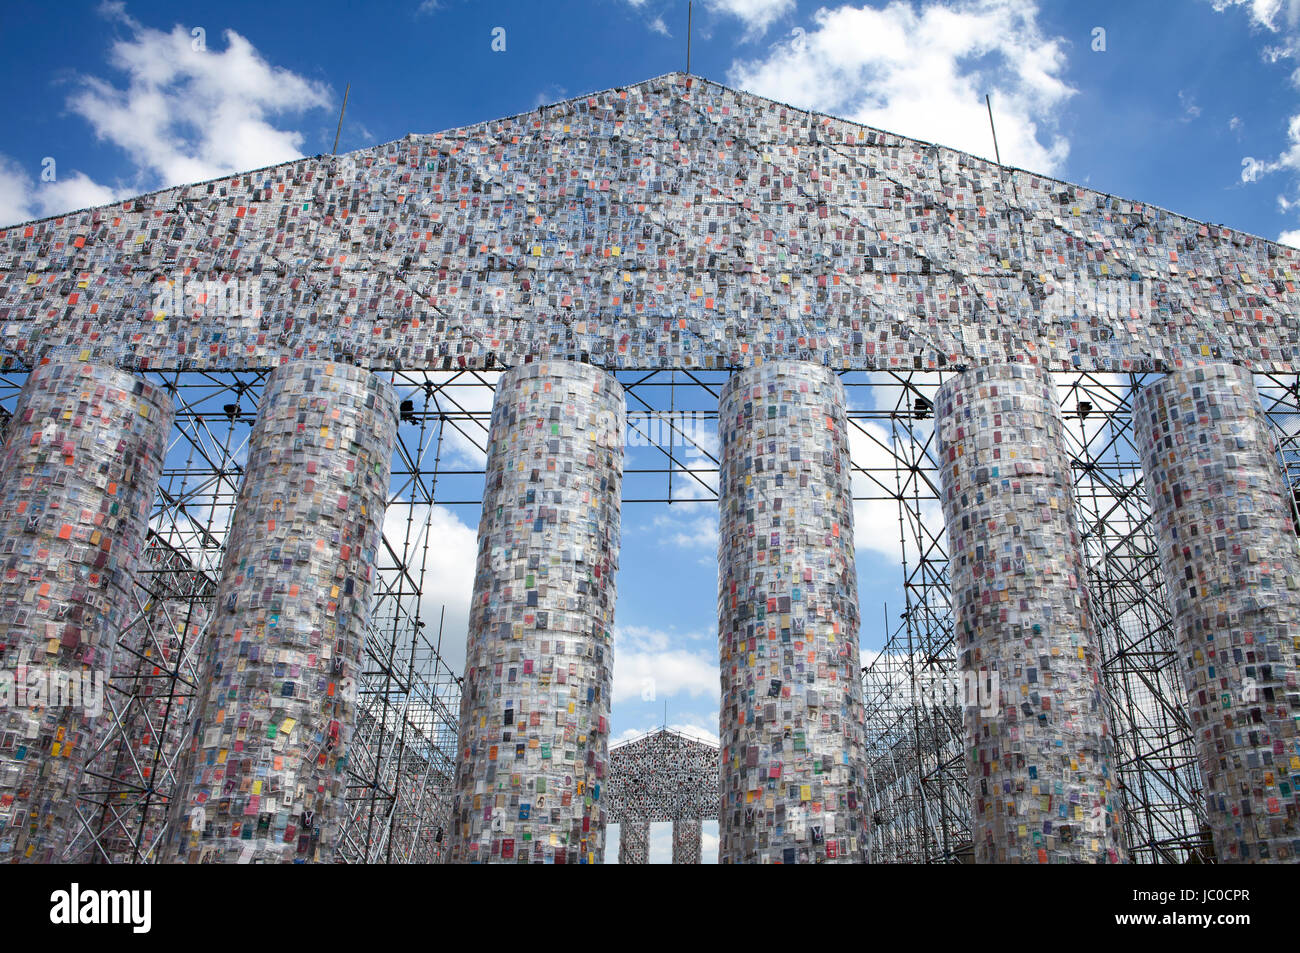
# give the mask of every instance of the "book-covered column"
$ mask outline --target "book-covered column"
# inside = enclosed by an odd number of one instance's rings
[[[649,864],[649,854],[650,822],[647,820],[626,818],[620,822],[620,833],[618,859],[619,865],[638,864]]]
[[[601,797],[606,771],[611,694],[615,580],[619,554],[624,390],[611,374],[584,363],[542,360],[518,365],[499,378],[492,415],[476,572],[470,613],[449,860],[472,863],[598,863],[603,860],[605,811]]]
[[[858,644],[859,617],[852,523],[851,474],[844,388],[831,370],[806,361],[764,363],[735,373],[723,389],[718,417],[721,440],[719,558],[720,750],[720,862],[725,863],[805,863],[861,861],[865,851],[864,730]]]
[[[1250,371],[1227,363],[1181,368],[1142,389],[1134,405],[1134,421],[1161,564],[1173,611],[1173,621],[1203,778],[1208,821],[1217,862],[1298,862],[1300,856],[1300,697],[1296,676],[1300,657],[1300,563],[1288,489],[1275,454],[1275,444]]]
[[[173,418],[172,401],[163,390],[114,367],[72,362],[37,365],[23,386],[0,453],[0,671],[7,677],[0,714],[0,862],[57,862],[65,859],[64,848],[83,833],[77,807],[83,770],[95,739],[104,732],[110,713],[106,691],[118,636],[138,611],[134,588]]]
[[[672,822],[672,864],[693,864],[697,865],[702,863],[702,820],[697,819],[678,818]]]
[[[184,862],[257,863],[333,862],[344,812],[349,744],[357,715],[357,682],[367,627],[398,420],[394,392],[387,382],[364,368],[329,362],[294,362],[279,366],[267,378],[249,443],[248,458],[230,529],[209,632],[193,742],[172,821],[173,860]]]
[[[1063,423],[1051,378],[1034,365],[1013,364],[971,368],[941,384],[936,402],[940,470],[959,667],[969,689],[963,693],[975,858],[980,863],[1125,862],[1122,818],[1095,631],[1076,516],[1070,463],[1063,440]]]

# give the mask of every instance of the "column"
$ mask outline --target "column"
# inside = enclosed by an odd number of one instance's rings
[[[85,761],[109,717],[105,687],[119,633],[136,612],[134,585],[172,423],[172,400],[160,389],[113,367],[82,363],[51,363],[35,367],[21,391],[0,458],[0,702],[0,862],[58,862],[69,842],[81,832],[76,810]]]
[[[718,418],[721,439],[719,573],[720,734],[721,750],[720,859],[722,863],[861,862],[865,852],[864,733],[858,645],[859,620],[852,524],[851,474],[844,390],[834,373],[821,365],[785,360],[737,371],[723,389]]]
[[[1095,633],[1077,523],[1070,463],[1063,440],[1063,423],[1050,377],[1034,366],[1015,364],[972,368],[941,385],[935,402],[943,503],[949,548],[949,571],[960,668],[967,685],[992,686],[992,694],[964,707],[975,857],[978,863],[1120,862],[1126,859],[1120,806]]]
[[[1172,605],[1174,627],[1203,777],[1208,820],[1218,862],[1296,862],[1300,855],[1300,697],[1297,693],[1297,666],[1300,650],[1300,566],[1289,493],[1275,454],[1275,445],[1249,370],[1228,364],[1181,368],[1143,389],[1135,402],[1134,421],[1161,564]]]
[[[192,745],[172,822],[173,859],[182,862],[257,863],[332,862],[344,813],[348,748],[357,713],[357,680],[367,628],[397,423],[395,398],[390,384],[363,368],[328,362],[295,362],[280,366],[268,376],[249,443],[248,461],[237,498],[207,640],[205,666]]]
[[[625,817],[620,823],[619,865],[639,864],[644,865],[649,863],[650,821],[639,819],[634,820]]]
[[[675,819],[672,828],[672,864],[693,864],[697,865],[702,863],[702,821],[698,819]]]
[[[603,860],[605,820],[601,789],[605,781],[609,726],[615,586],[619,547],[624,402],[622,387],[607,371],[576,362],[544,361],[520,364],[499,378],[493,410],[460,716],[459,754],[449,858],[454,863],[598,863]]]

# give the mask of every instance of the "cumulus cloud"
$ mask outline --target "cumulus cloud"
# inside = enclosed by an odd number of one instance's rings
[[[849,428],[850,450],[855,472],[853,478],[854,495],[872,498],[854,500],[854,541],[856,552],[877,552],[896,565],[902,565],[903,553],[900,537],[899,510],[896,496],[895,473],[898,463],[892,435],[882,424],[867,420],[854,422]],[[943,529],[941,505],[937,499],[927,499],[923,487],[919,508],[921,521],[929,532],[941,536]],[[918,556],[913,539],[916,527],[908,526],[908,555],[910,563],[915,564]],[[924,432],[918,427],[918,439],[924,439]]]
[[[1269,41],[1260,52],[1265,61],[1275,63],[1285,60],[1300,61],[1300,0],[1212,0],[1214,9],[1219,12],[1237,9],[1246,11],[1253,27],[1268,36]],[[1278,194],[1279,207],[1284,213],[1300,205],[1300,190],[1297,186],[1297,179],[1300,175],[1300,112],[1288,119],[1285,146],[1275,158],[1265,159],[1248,156],[1242,158],[1241,182],[1248,184],[1258,182],[1265,176],[1278,172],[1291,173],[1290,194]],[[1290,79],[1293,86],[1300,88],[1300,68],[1292,72]],[[1241,127],[1236,116],[1229,125],[1235,131]]]
[[[1003,158],[1008,164],[1047,173],[1059,171],[1068,153],[1068,140],[1052,132],[1058,111],[1075,92],[1064,80],[1066,59],[1060,38],[1046,36],[1037,23],[1037,5],[1031,0],[962,0],[953,4],[897,0],[882,8],[847,5],[816,10],[813,29],[798,29],[762,57],[734,62],[727,76],[733,85],[774,99],[852,119],[875,127],[994,158],[984,95],[991,93]]]
[[[706,0],[707,7],[715,12],[740,19],[746,28],[746,38],[761,36],[773,22],[794,10],[796,0]]]
[[[395,503],[387,508],[384,519],[384,540],[415,573],[423,563],[424,569],[422,593],[420,597],[420,617],[425,623],[425,635],[432,642],[436,641],[440,614],[444,608],[442,650],[443,658],[457,674],[463,674],[468,620],[477,556],[477,531],[465,524],[448,507],[417,504],[413,508]],[[381,568],[393,565],[386,553],[380,560],[381,572],[392,584],[397,570]],[[409,544],[406,539],[408,511],[414,521]]]
[[[99,137],[124,149],[141,170],[165,185],[192,182],[301,157],[302,133],[273,126],[269,118],[330,106],[329,87],[268,63],[247,39],[232,30],[224,31],[225,50],[195,48],[196,39],[186,27],[176,24],[169,33],[146,27],[128,16],[119,4],[105,8],[129,33],[109,46],[108,63],[127,78],[123,88],[98,77],[86,76],[69,99],[68,108],[88,121]]]
[[[0,155],[0,227],[38,218],[110,203],[133,192],[100,185],[81,172],[74,170],[69,174],[59,172],[57,162],[54,167],[55,181],[38,181],[41,169],[34,176],[9,156]]]
[[[33,211],[32,179],[18,163],[8,157],[0,155],[0,225],[7,225],[27,220],[37,216]]]
[[[653,523],[653,529],[661,543],[667,543],[681,548],[694,549],[698,548],[716,552],[718,544],[718,520],[716,504],[709,504],[707,511],[700,511],[692,508],[686,517],[666,515],[662,514],[655,517]]]
[[[1257,181],[1261,175],[1275,171],[1279,166],[1275,163],[1262,162],[1254,157],[1248,156],[1242,158],[1241,182],[1250,183]]]
[[[99,12],[124,33],[108,44],[108,64],[120,77],[79,76],[67,101],[68,110],[88,123],[98,139],[122,149],[135,167],[129,182],[101,185],[79,171],[39,185],[10,159],[0,156],[0,219],[9,222],[101,204],[144,191],[193,182],[301,158],[304,139],[303,133],[277,125],[283,118],[331,106],[330,87],[268,63],[246,38],[230,29],[220,34],[225,49],[216,49],[217,37],[195,36],[188,27],[177,25],[167,32],[147,27],[127,14],[124,3],[104,3]]]
[[[615,637],[613,702],[652,698],[657,701],[683,693],[692,697],[708,697],[716,700],[719,694],[719,673],[716,659],[712,652],[692,651],[678,647],[694,637],[636,625],[617,627]]]
[[[426,380],[436,388],[426,401],[423,387],[411,387],[398,383],[399,399],[413,401],[416,407],[426,406],[430,411],[437,410],[449,415],[443,431],[442,455],[471,469],[483,469],[486,464],[490,417],[500,372],[447,372],[427,374]]]
[[[1215,12],[1222,12],[1230,8],[1242,8],[1246,9],[1253,24],[1271,31],[1276,31],[1282,28],[1278,20],[1284,20],[1286,25],[1294,27],[1300,19],[1300,0],[1211,0]]]

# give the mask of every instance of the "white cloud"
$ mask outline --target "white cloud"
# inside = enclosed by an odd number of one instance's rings
[[[1253,27],[1278,37],[1279,43],[1263,47],[1262,56],[1267,62],[1275,63],[1283,59],[1300,59],[1300,0],[1212,0],[1214,9],[1219,12],[1237,8],[1246,8]],[[1256,183],[1263,176],[1285,169],[1292,173],[1292,193],[1296,191],[1296,175],[1300,173],[1300,112],[1290,118],[1287,124],[1287,147],[1274,159],[1263,160],[1250,156],[1242,157],[1241,182]],[[1279,208],[1284,212],[1296,207],[1300,200],[1281,193],[1278,197]],[[1291,74],[1291,83],[1300,88],[1300,68]],[[1234,131],[1241,126],[1236,116],[1229,124]]]
[[[145,26],[125,13],[124,3],[102,3],[100,13],[126,33],[108,44],[108,64],[126,79],[121,87],[102,77],[81,75],[66,103],[70,112],[87,120],[98,139],[121,148],[135,166],[129,181],[104,186],[80,171],[60,172],[54,182],[39,182],[9,158],[0,155],[0,224],[105,204],[144,191],[199,181],[301,158],[304,138],[300,132],[277,127],[271,120],[332,105],[328,86],[267,63],[247,39],[231,30],[223,32],[225,49],[214,49],[216,37],[203,37],[207,49],[196,49],[190,27],[175,25],[169,33]]]
[[[1293,230],[1286,230],[1281,233],[1276,241],[1296,248],[1300,248],[1300,228]]]
[[[713,11],[740,19],[746,25],[746,38],[761,36],[774,21],[795,9],[795,0],[706,0],[707,6]]]
[[[442,652],[444,659],[457,674],[463,674],[468,620],[478,551],[477,531],[461,522],[453,511],[443,506],[416,505],[413,509],[413,526],[410,543],[406,543],[406,528],[409,506],[394,504],[387,508],[384,519],[384,538],[415,575],[415,580],[419,583],[418,570],[423,560],[424,568],[423,585],[420,600],[420,617],[425,623],[424,635],[432,642],[436,642],[440,612],[445,604],[446,612],[443,622]],[[381,566],[392,564],[385,554],[380,561]],[[395,570],[380,570],[391,577]]]
[[[702,864],[717,864],[720,845],[720,840],[717,821],[706,821],[702,827]]]
[[[412,400],[417,408],[425,406],[431,411],[438,410],[451,415],[443,430],[442,455],[471,469],[483,469],[486,464],[490,417],[500,372],[440,372],[428,374],[426,380],[436,388],[426,402],[423,387],[408,386],[398,383],[399,400]],[[473,419],[466,418],[464,414],[473,414]]]
[[[550,85],[538,92],[534,99],[534,107],[548,106],[563,101],[566,97],[567,92],[565,88],[553,85]]]
[[[1277,168],[1276,164],[1262,162],[1250,156],[1242,158],[1241,182],[1246,183],[1256,182],[1261,174],[1268,174]]]
[[[60,178],[54,182],[43,184],[37,194],[37,199],[42,207],[42,214],[48,215],[67,210],[77,210],[111,203],[124,193],[96,183],[83,173],[74,171],[70,177]]]
[[[656,16],[649,24],[651,31],[662,35],[666,37],[671,37],[671,34],[662,17]]]
[[[1277,23],[1278,14],[1284,11],[1287,24],[1294,27],[1300,14],[1300,0],[1211,0],[1215,12],[1222,12],[1230,8],[1241,7],[1247,8],[1252,22],[1255,26],[1262,27],[1270,31],[1276,31],[1280,28]]]
[[[31,219],[36,217],[33,204],[33,184],[31,178],[18,163],[6,156],[0,155],[0,227]]]
[[[854,550],[878,553],[901,567],[903,553],[900,538],[899,510],[897,499],[887,495],[895,492],[894,474],[900,462],[891,449],[893,442],[890,432],[879,423],[867,420],[854,422],[849,429],[851,455],[854,466],[869,471],[865,474],[854,472],[853,483],[855,497],[868,495],[880,498],[854,501]],[[923,493],[919,508],[924,525],[931,533],[942,536],[943,528],[941,505],[937,499],[926,500]],[[918,554],[912,539],[915,527],[908,526],[908,562],[915,564]]]
[[[1242,158],[1242,167],[1241,178],[1244,183],[1256,182],[1260,177],[1280,170],[1287,169],[1294,173],[1300,172],[1300,113],[1290,118],[1288,125],[1288,148],[1275,160],[1260,160],[1249,156]]]
[[[135,166],[132,182],[111,187],[96,182],[82,172],[60,173],[55,181],[38,183],[11,160],[0,156],[0,221],[7,223],[103,204],[147,190],[198,181],[300,158],[303,134],[274,126],[270,118],[330,106],[329,87],[267,63],[247,39],[231,30],[224,31],[225,50],[193,48],[196,41],[187,27],[175,25],[169,33],[146,27],[126,14],[123,3],[104,3],[100,12],[128,33],[109,44],[108,63],[127,79],[123,88],[97,76],[81,76],[67,102],[70,111],[88,121],[98,138],[122,149]]]
[[[61,173],[55,165],[56,180],[51,182],[39,182],[15,161],[9,157],[0,154],[0,227],[28,220],[110,203],[133,192],[129,190],[116,190],[96,183],[80,171],[72,171],[70,175]]]
[[[87,120],[100,138],[121,147],[156,185],[181,184],[300,158],[303,134],[274,127],[268,118],[330,106],[329,87],[267,63],[247,39],[230,29],[223,32],[226,49],[195,50],[191,30],[178,24],[166,33],[143,25],[126,15],[120,6],[105,5],[107,14],[130,32],[110,45],[109,64],[127,76],[124,89],[98,77],[82,77],[79,90],[68,99],[69,109]]]
[[[691,720],[685,723],[681,722],[672,723],[668,725],[669,729],[705,742],[715,746],[720,746],[720,740],[717,730],[719,723],[717,710],[708,718],[689,716]]]
[[[609,740],[609,746],[612,747],[622,744],[640,737],[647,733],[647,729],[635,728],[628,728],[611,736]]]
[[[1297,29],[1300,24],[1300,0],[1211,0],[1214,9],[1220,13],[1230,9],[1244,8],[1248,13],[1252,30],[1268,33],[1274,40],[1261,48],[1261,57],[1266,63],[1275,64],[1284,60],[1300,58],[1300,33]],[[1300,88],[1300,70],[1295,70],[1290,77],[1292,85]],[[1285,11],[1285,16],[1278,16]]]
[[[716,657],[711,653],[690,651],[673,647],[692,637],[641,626],[617,626],[615,638],[613,703],[642,698],[652,692],[656,702],[681,693],[694,697],[717,698],[719,693],[719,673]]]
[[[769,97],[992,158],[994,154],[984,94],[991,93],[1004,162],[1040,172],[1057,172],[1068,154],[1068,141],[1051,132],[1060,109],[1075,91],[1063,79],[1066,61],[1060,38],[1047,38],[1037,24],[1037,5],[1031,0],[965,0],[948,6],[931,1],[917,4],[896,0],[883,9],[846,5],[814,13],[815,27],[774,46],[765,58],[734,62],[727,76],[733,85]]]
[[[672,822],[655,822],[650,825],[647,861],[651,864],[671,864],[672,848]]]
[[[716,552],[718,544],[718,520],[716,504],[711,504],[708,512],[690,516],[684,519],[667,515],[659,515],[654,518],[652,532],[656,533],[661,543],[668,543],[683,548],[702,548]]]

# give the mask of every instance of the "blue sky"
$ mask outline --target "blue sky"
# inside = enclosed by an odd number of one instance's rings
[[[992,90],[1005,161],[1273,238],[1300,225],[1300,211],[1278,202],[1293,199],[1300,152],[1288,126],[1300,109],[1300,92],[1292,81],[1299,27],[1295,0],[1182,0],[1088,4],[999,0],[970,3],[804,3],[791,0],[700,0],[696,5],[692,71],[773,96],[961,148],[989,152],[981,94]],[[339,147],[344,150],[532,109],[541,103],[643,79],[685,66],[685,0],[389,3],[230,3],[148,3],[6,4],[0,15],[5,142],[0,148],[0,217],[61,212],[57,199],[99,198],[91,184],[122,194],[168,184],[165,159],[151,149],[138,112],[105,117],[105,105],[160,72],[169,52],[155,34],[202,29],[209,52],[227,53],[232,30],[280,80],[268,94],[246,70],[247,89],[212,77],[157,87],[173,101],[165,130],[185,140],[197,170],[240,155],[229,143],[203,141],[221,121],[184,105],[250,104],[278,135],[244,142],[249,157],[278,159],[330,150],[345,85],[354,87]],[[55,158],[60,189],[41,190],[42,159]],[[903,48],[876,49],[889,23],[904,31]],[[1243,158],[1261,163],[1256,182],[1242,182]],[[1105,29],[1105,52],[1093,51],[1095,26]],[[505,30],[505,51],[491,50],[496,27]],[[927,101],[914,94],[922,78],[933,94]],[[899,69],[886,55],[912,59],[914,67]],[[1011,61],[1034,61],[1037,76]]]
[[[352,85],[339,151],[521,112],[581,93],[632,83],[685,67],[686,0],[594,0],[590,2],[296,2],[6,4],[0,11],[0,118],[7,133],[0,148],[0,225],[96,204],[135,193],[331,150],[344,87]],[[992,94],[1003,161],[1271,238],[1300,242],[1300,0],[1179,0],[1076,3],[990,0],[968,2],[806,3],[793,0],[700,0],[695,5],[692,72],[755,93],[991,156],[984,92]],[[716,731],[714,506],[630,504],[625,509],[619,610],[621,687],[616,692],[614,733],[623,736],[663,720],[710,734]],[[881,645],[882,603],[901,599],[887,513],[860,510],[859,547],[864,649]],[[467,598],[464,554],[478,521],[472,506],[436,513],[441,599]],[[627,466],[645,465],[652,451],[632,450]],[[654,701],[641,699],[644,679],[654,679]]]

